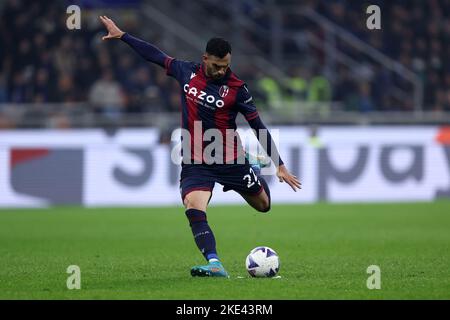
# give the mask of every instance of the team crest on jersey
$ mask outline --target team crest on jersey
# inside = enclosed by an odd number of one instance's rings
[[[219,91],[219,95],[223,98],[227,96],[229,92],[229,87],[226,85],[224,85],[220,87]]]

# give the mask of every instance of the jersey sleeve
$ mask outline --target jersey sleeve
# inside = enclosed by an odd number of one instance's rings
[[[143,58],[148,61],[159,65],[163,67],[165,62],[170,57],[154,45],[143,40],[133,36],[126,32],[121,38],[121,40],[130,46],[134,50]]]
[[[265,150],[267,154],[272,160],[276,166],[283,165],[283,162],[280,156],[277,148],[269,131],[259,116],[259,114],[253,101],[253,99],[246,85],[243,85],[238,93],[236,101],[236,106],[239,112],[243,114],[250,126],[254,131],[257,138],[260,143]]]
[[[236,105],[237,111],[243,114],[247,121],[250,121],[258,117],[258,112],[254,103],[253,98],[250,93],[247,87],[245,84],[239,89],[236,100]]]
[[[185,74],[191,74],[194,63],[192,62],[180,60],[171,57],[167,57],[169,58],[166,58],[165,63],[166,74],[180,81],[187,75]]]

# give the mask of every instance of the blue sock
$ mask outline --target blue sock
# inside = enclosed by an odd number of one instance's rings
[[[219,259],[216,251],[216,243],[214,235],[211,229],[208,224],[206,217],[206,213],[200,210],[194,209],[186,209],[186,215],[189,221],[196,244],[199,249],[207,261],[211,259]]]

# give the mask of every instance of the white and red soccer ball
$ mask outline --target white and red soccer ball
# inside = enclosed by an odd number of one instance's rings
[[[280,266],[280,262],[278,254],[274,250],[269,247],[264,246],[260,246],[253,249],[248,255],[246,259],[246,268],[249,273],[252,277],[274,277],[278,273]]]

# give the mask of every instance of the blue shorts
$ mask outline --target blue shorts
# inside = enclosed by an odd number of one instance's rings
[[[208,191],[212,191],[216,182],[224,186],[224,191],[233,190],[241,194],[257,195],[262,192],[263,188],[260,181],[258,180],[262,178],[257,175],[249,164],[245,163],[246,164],[214,164],[210,165],[204,164],[182,164],[182,168],[180,182],[180,191],[183,202],[185,197],[190,192],[199,190]]]

